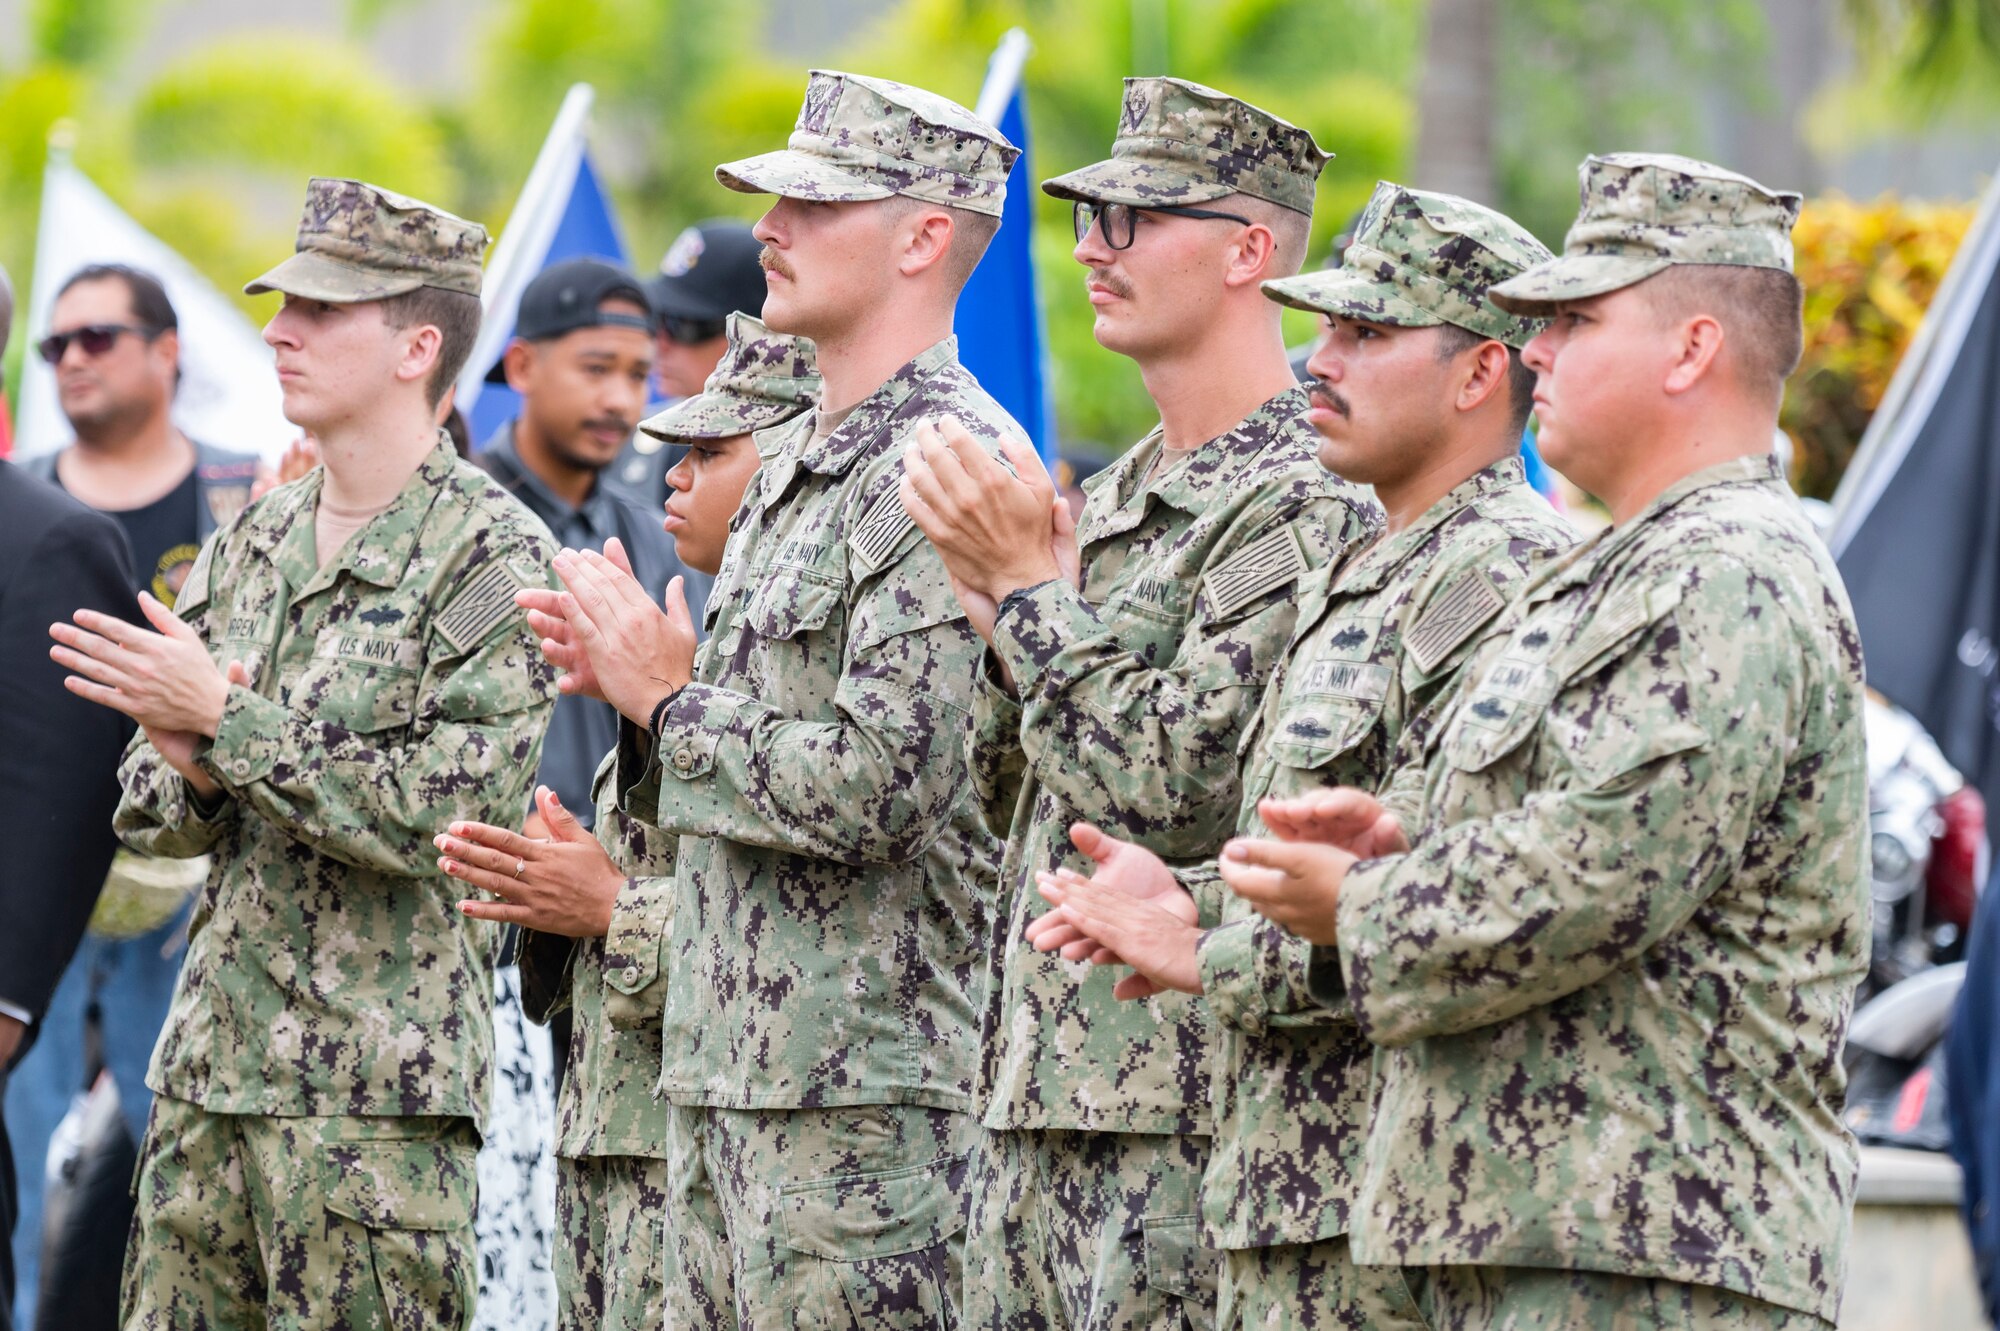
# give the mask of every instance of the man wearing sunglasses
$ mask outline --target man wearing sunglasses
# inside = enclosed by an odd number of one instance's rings
[[[1202,1240],[1198,1196],[1211,1130],[1207,1018],[1185,994],[1163,994],[1142,1005],[1117,1002],[1110,979],[1032,949],[1022,935],[1043,909],[1034,874],[1085,865],[1095,842],[1071,846],[1070,825],[1095,821],[1192,864],[1219,851],[1236,816],[1238,740],[1293,629],[1297,582],[1370,536],[1377,516],[1364,494],[1319,467],[1307,396],[1290,371],[1278,313],[1259,283],[1297,272],[1307,245],[1315,183],[1326,157],[1308,133],[1242,101],[1180,79],[1128,79],[1112,158],[1043,183],[1044,191],[1072,202],[1098,342],[1138,363],[1162,424],[1091,481],[1073,552],[1057,536],[1053,489],[1042,475],[1014,479],[946,428],[911,456],[904,501],[942,554],[970,617],[990,644],[972,751],[973,778],[989,825],[1008,839],[1001,875],[1000,928],[984,1027],[985,1139],[975,1178],[966,1263],[968,1327],[1211,1325],[1219,1258]]]
[[[161,283],[151,274],[122,264],[83,267],[64,282],[51,309],[49,331],[35,347],[55,376],[59,404],[76,437],[68,447],[27,460],[23,468],[115,520],[125,533],[135,571],[122,610],[137,614],[131,595],[144,590],[170,608],[208,535],[248,504],[256,458],[188,439],[170,419],[180,373],[177,314]],[[14,1077],[8,1093],[24,1170],[16,1258],[22,1277],[21,1322],[33,1321],[40,1273],[44,1154],[90,1071],[90,1034],[116,1086],[126,1124],[136,1141],[143,1133],[150,1102],[144,1073],[166,1018],[185,946],[186,920],[206,861],[161,859],[118,850],[87,934],[41,1020],[41,1040]],[[121,1235],[124,1225],[107,1216],[106,1231]],[[50,1298],[64,1296],[52,1282]]]

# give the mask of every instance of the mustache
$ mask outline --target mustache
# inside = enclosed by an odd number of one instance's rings
[[[1351,411],[1349,403],[1339,392],[1323,381],[1314,380],[1305,385],[1312,403],[1335,412],[1344,419],[1351,419]]]
[[[634,430],[636,423],[621,416],[612,415],[584,421],[584,428],[589,429],[605,428],[628,434]]]
[[[1129,299],[1133,293],[1130,283],[1110,270],[1103,268],[1090,268],[1088,281],[1102,285],[1118,298]]]
[[[773,272],[788,279],[794,278],[794,271],[778,252],[768,245],[759,250],[758,261],[761,268]]]

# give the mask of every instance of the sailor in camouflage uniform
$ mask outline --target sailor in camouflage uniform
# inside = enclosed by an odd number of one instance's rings
[[[497,899],[463,902],[467,915],[522,926],[521,967],[525,1010],[539,1022],[568,1005],[575,1014],[557,1105],[556,1279],[562,1327],[654,1331],[665,1317],[661,1237],[667,1200],[667,1108],[654,1094],[662,1064],[663,959],[674,893],[676,839],[619,808],[611,753],[597,775],[595,841],[546,788],[537,794],[551,837],[532,841],[505,827],[456,823],[437,839],[444,870]],[[771,333],[757,319],[737,312],[728,319],[728,346],[703,390],[639,426],[660,441],[700,450],[726,441],[748,450],[752,432],[780,424],[810,408],[820,386],[809,341]],[[678,556],[702,573],[717,572],[677,536]],[[702,537],[720,550],[719,530]]]
[[[1323,1001],[1348,1004],[1364,1035],[1385,1049],[1352,1232],[1358,1259],[1394,1268],[1431,1327],[1830,1327],[1837,1316],[1857,1163],[1842,1121],[1842,1040],[1868,937],[1861,653],[1841,580],[1768,449],[1783,384],[1800,351],[1800,290],[1789,270],[1798,197],[1685,157],[1620,153],[1583,164],[1583,208],[1562,256],[1493,288],[1498,305],[1553,324],[1530,344],[1547,459],[1609,505],[1615,523],[1538,573],[1481,638],[1439,732],[1421,814],[1407,851],[1361,862],[1331,846],[1244,842],[1224,854],[1223,875],[1262,910],[1325,947],[1314,972]],[[1395,819],[1351,792],[1317,831],[1400,849]]]
[[[616,773],[625,811],[681,838],[666,976],[662,1093],[669,1102],[668,1325],[949,1327],[957,1305],[980,997],[999,844],[979,825],[964,755],[980,647],[937,557],[901,508],[902,455],[917,422],[950,414],[990,443],[1020,429],[958,363],[951,322],[958,292],[997,225],[1015,149],[992,127],[937,95],[886,80],[815,70],[788,149],[717,168],[723,184],[781,196],[757,225],[769,276],[768,325],[815,340],[824,385],[818,409],[758,438],[765,457],[730,536],[699,656],[686,618],[648,613],[600,556],[559,557],[562,612],[606,697],[628,718]]]
[[[1046,480],[1031,487],[943,447],[912,469],[913,509],[990,625],[989,671],[976,714],[973,774],[988,824],[1008,837],[986,1025],[985,1126],[968,1246],[968,1326],[1004,1329],[1212,1324],[1218,1260],[1202,1236],[1197,1192],[1208,1151],[1211,1038],[1200,1006],[1182,993],[1121,1005],[1108,976],[1033,950],[1022,934],[1045,905],[1033,889],[1035,872],[1087,863],[1067,838],[1071,822],[1088,819],[1185,863],[1212,859],[1236,822],[1238,742],[1293,626],[1299,584],[1371,534],[1378,516],[1364,494],[1318,466],[1306,395],[1288,366],[1277,309],[1258,293],[1258,282],[1298,271],[1324,155],[1306,132],[1236,98],[1175,78],[1128,79],[1113,157],[1043,184],[1077,206],[1078,261],[1089,268],[1100,343],[1136,358],[1161,411],[1162,425],[1086,485],[1091,497],[1078,525],[1080,584],[1061,574]]]
[[[554,698],[553,676],[512,599],[518,588],[546,585],[550,550],[533,516],[455,453],[435,414],[477,331],[482,228],[354,180],[312,180],[295,255],[246,288],[286,294],[265,335],[275,348],[290,417],[319,436],[326,465],[254,503],[207,542],[171,613],[149,604],[155,635],[78,617],[122,646],[59,631],[73,668],[117,689],[145,727],[126,755],[117,828],[128,844],[151,855],[212,857],[171,1013],[148,1078],[157,1095],[136,1181],[137,1208],[122,1301],[131,1328],[464,1326],[472,1316],[474,1159],[490,1094],[492,935],[454,910],[457,893],[433,864],[430,838],[440,816],[496,820],[519,812]]]
[[[1268,836],[1258,805],[1339,784],[1381,791],[1393,773],[1423,770],[1423,750],[1476,634],[1541,560],[1572,545],[1573,532],[1526,483],[1517,451],[1535,379],[1516,351],[1542,326],[1494,307],[1487,288],[1549,257],[1546,249],[1510,220],[1465,199],[1379,184],[1337,269],[1265,284],[1269,296],[1328,318],[1328,335],[1309,363],[1323,465],[1373,488],[1387,515],[1377,543],[1301,580],[1298,626],[1242,744],[1239,834]],[[1130,847],[1093,883],[1066,872],[1050,885],[1063,906],[1038,922],[1035,937],[1069,922],[1094,942],[1068,944],[1072,957],[1107,950],[1158,986],[1203,993],[1219,1036],[1214,1081],[1215,1143],[1203,1186],[1203,1215],[1225,1257],[1218,1322],[1225,1327],[1278,1328],[1418,1326],[1393,1276],[1355,1267],[1346,1237],[1368,1122],[1371,1048],[1351,1022],[1314,1002],[1309,983],[1310,946],[1223,891],[1219,926],[1205,932],[1118,890],[1143,868],[1156,878],[1170,870],[1157,858]],[[1211,865],[1181,876],[1199,901],[1221,889]]]

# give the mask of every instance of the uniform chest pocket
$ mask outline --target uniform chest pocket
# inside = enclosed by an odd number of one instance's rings
[[[1143,574],[1110,589],[1099,613],[1111,625],[1121,644],[1141,657],[1150,666],[1161,666],[1173,658],[1182,638],[1192,608],[1194,589],[1185,583],[1149,574]]]
[[[795,640],[806,634],[825,629],[841,602],[841,588],[838,583],[795,569],[781,567],[771,571],[752,594],[744,623],[761,637],[776,640]]]
[[[1457,712],[1443,745],[1447,761],[1464,772],[1481,771],[1515,750],[1533,732],[1555,698],[1560,682],[1554,670],[1538,659],[1504,655],[1487,668]]]
[[[373,734],[407,728],[414,721],[423,661],[422,643],[419,639],[350,634],[328,629],[320,635],[313,658],[291,687],[287,703],[291,710],[355,733]]]

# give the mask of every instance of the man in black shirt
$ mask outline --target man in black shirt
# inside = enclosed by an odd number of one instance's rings
[[[136,614],[136,592],[146,590],[171,607],[204,539],[248,502],[256,458],[190,441],[170,418],[178,379],[179,338],[175,311],[159,281],[149,274],[121,265],[96,265],[73,274],[60,289],[38,351],[54,370],[60,405],[76,436],[67,448],[26,461],[22,467],[117,521],[130,547],[134,577],[121,611]],[[167,1013],[182,955],[187,915],[207,862],[154,860],[121,849],[114,858],[88,932],[38,1024],[39,1040],[9,1081],[6,1106],[21,1175],[21,1209],[13,1249],[22,1288],[16,1304],[22,1324],[32,1324],[39,1271],[44,1162],[50,1137],[90,1075],[85,1026],[94,1008],[101,1061],[113,1077],[127,1124],[138,1140],[151,1104],[144,1073]],[[105,768],[107,782],[116,770],[116,753]]]

